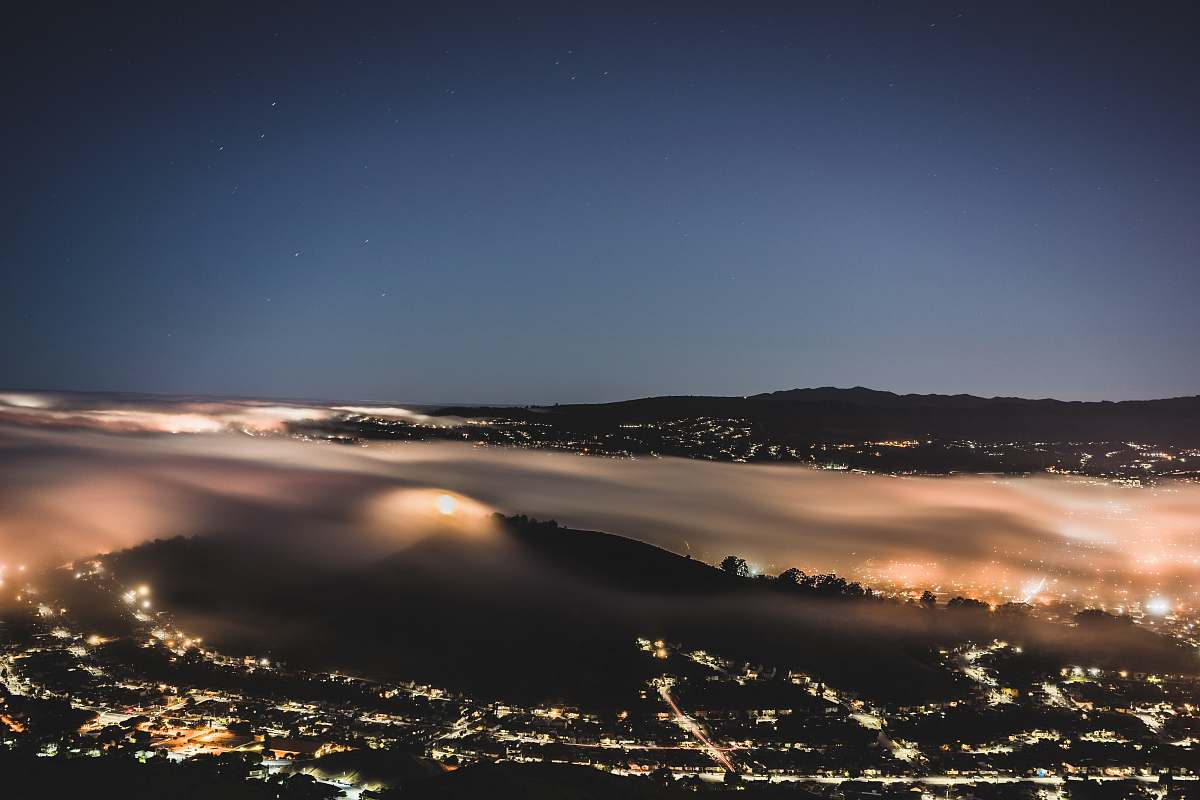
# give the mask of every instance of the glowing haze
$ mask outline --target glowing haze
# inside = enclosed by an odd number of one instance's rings
[[[34,425],[81,427],[118,432],[203,433],[234,431],[249,433],[283,433],[289,423],[322,421],[340,417],[368,417],[404,421],[415,424],[449,427],[459,423],[454,417],[432,417],[410,409],[377,405],[335,406],[287,401],[268,401],[247,399],[177,398],[143,395],[47,393],[26,393],[0,392],[0,421]]]
[[[731,552],[744,556],[759,570],[835,571],[877,585],[966,592],[991,600],[1036,600],[1065,595],[1119,606],[1153,599],[1172,608],[1195,606],[1199,556],[1200,485],[1182,484],[1133,488],[1102,482],[1056,478],[910,478],[836,473],[792,466],[724,464],[672,459],[615,460],[536,451],[449,444],[379,443],[354,447],[243,433],[278,431],[282,420],[338,413],[333,408],[214,402],[190,404],[188,411],[141,408],[55,409],[51,399],[0,397],[0,530],[0,564],[69,559],[177,535],[288,533],[301,546],[315,546],[332,558],[378,558],[418,537],[446,532],[485,533],[492,510],[555,519],[570,526],[615,532],[712,562]],[[178,430],[201,431],[202,435],[168,435]],[[188,425],[162,423],[184,415]]]

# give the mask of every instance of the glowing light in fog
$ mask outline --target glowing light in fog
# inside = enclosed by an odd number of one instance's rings
[[[1171,611],[1171,603],[1167,598],[1161,597],[1155,597],[1148,600],[1145,604],[1144,608],[1147,613],[1157,616],[1164,616]]]
[[[435,502],[438,512],[447,516],[452,515],[457,511],[458,505],[458,501],[452,496],[448,494],[442,494],[437,497]]]
[[[1039,581],[1030,583],[1023,587],[1021,602],[1028,604],[1032,602],[1042,591],[1045,587],[1047,580],[1043,576]]]

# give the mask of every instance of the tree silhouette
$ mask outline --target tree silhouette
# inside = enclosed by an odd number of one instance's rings
[[[749,568],[747,563],[744,559],[734,555],[728,555],[722,561],[720,565],[720,569],[729,574],[739,577],[749,577]]]
[[[777,579],[781,584],[787,588],[797,588],[805,582],[806,576],[804,572],[797,568],[793,567],[786,570],[779,575]]]
[[[947,602],[947,609],[981,612],[979,611],[989,611],[990,607],[987,603],[973,598],[968,598],[957,596]]]

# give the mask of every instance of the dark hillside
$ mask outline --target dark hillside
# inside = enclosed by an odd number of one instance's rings
[[[380,561],[344,571],[283,557],[269,536],[249,543],[214,537],[156,542],[109,557],[121,580],[152,582],[157,599],[218,649],[272,656],[304,667],[334,669],[387,679],[415,679],[484,696],[527,702],[552,701],[594,707],[619,706],[635,696],[648,678],[677,666],[650,657],[636,646],[636,638],[662,639],[736,660],[806,672],[839,687],[884,701],[942,698],[963,691],[959,677],[940,666],[934,650],[948,643],[1006,637],[1060,658],[1077,657],[1090,664],[1179,671],[1193,660],[1139,627],[1099,635],[1014,616],[918,607],[869,597],[841,580],[822,581],[810,588],[772,579],[740,577],[631,539],[515,518],[502,521],[498,537],[435,535]]]

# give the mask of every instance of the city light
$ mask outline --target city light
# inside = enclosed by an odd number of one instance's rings
[[[1165,616],[1172,610],[1172,606],[1170,602],[1167,598],[1161,596],[1157,596],[1150,599],[1145,603],[1144,608],[1146,612],[1155,616]]]
[[[1021,602],[1028,604],[1035,600],[1045,587],[1048,580],[1043,576],[1040,580],[1031,582],[1025,585],[1022,589],[1022,593]]]

